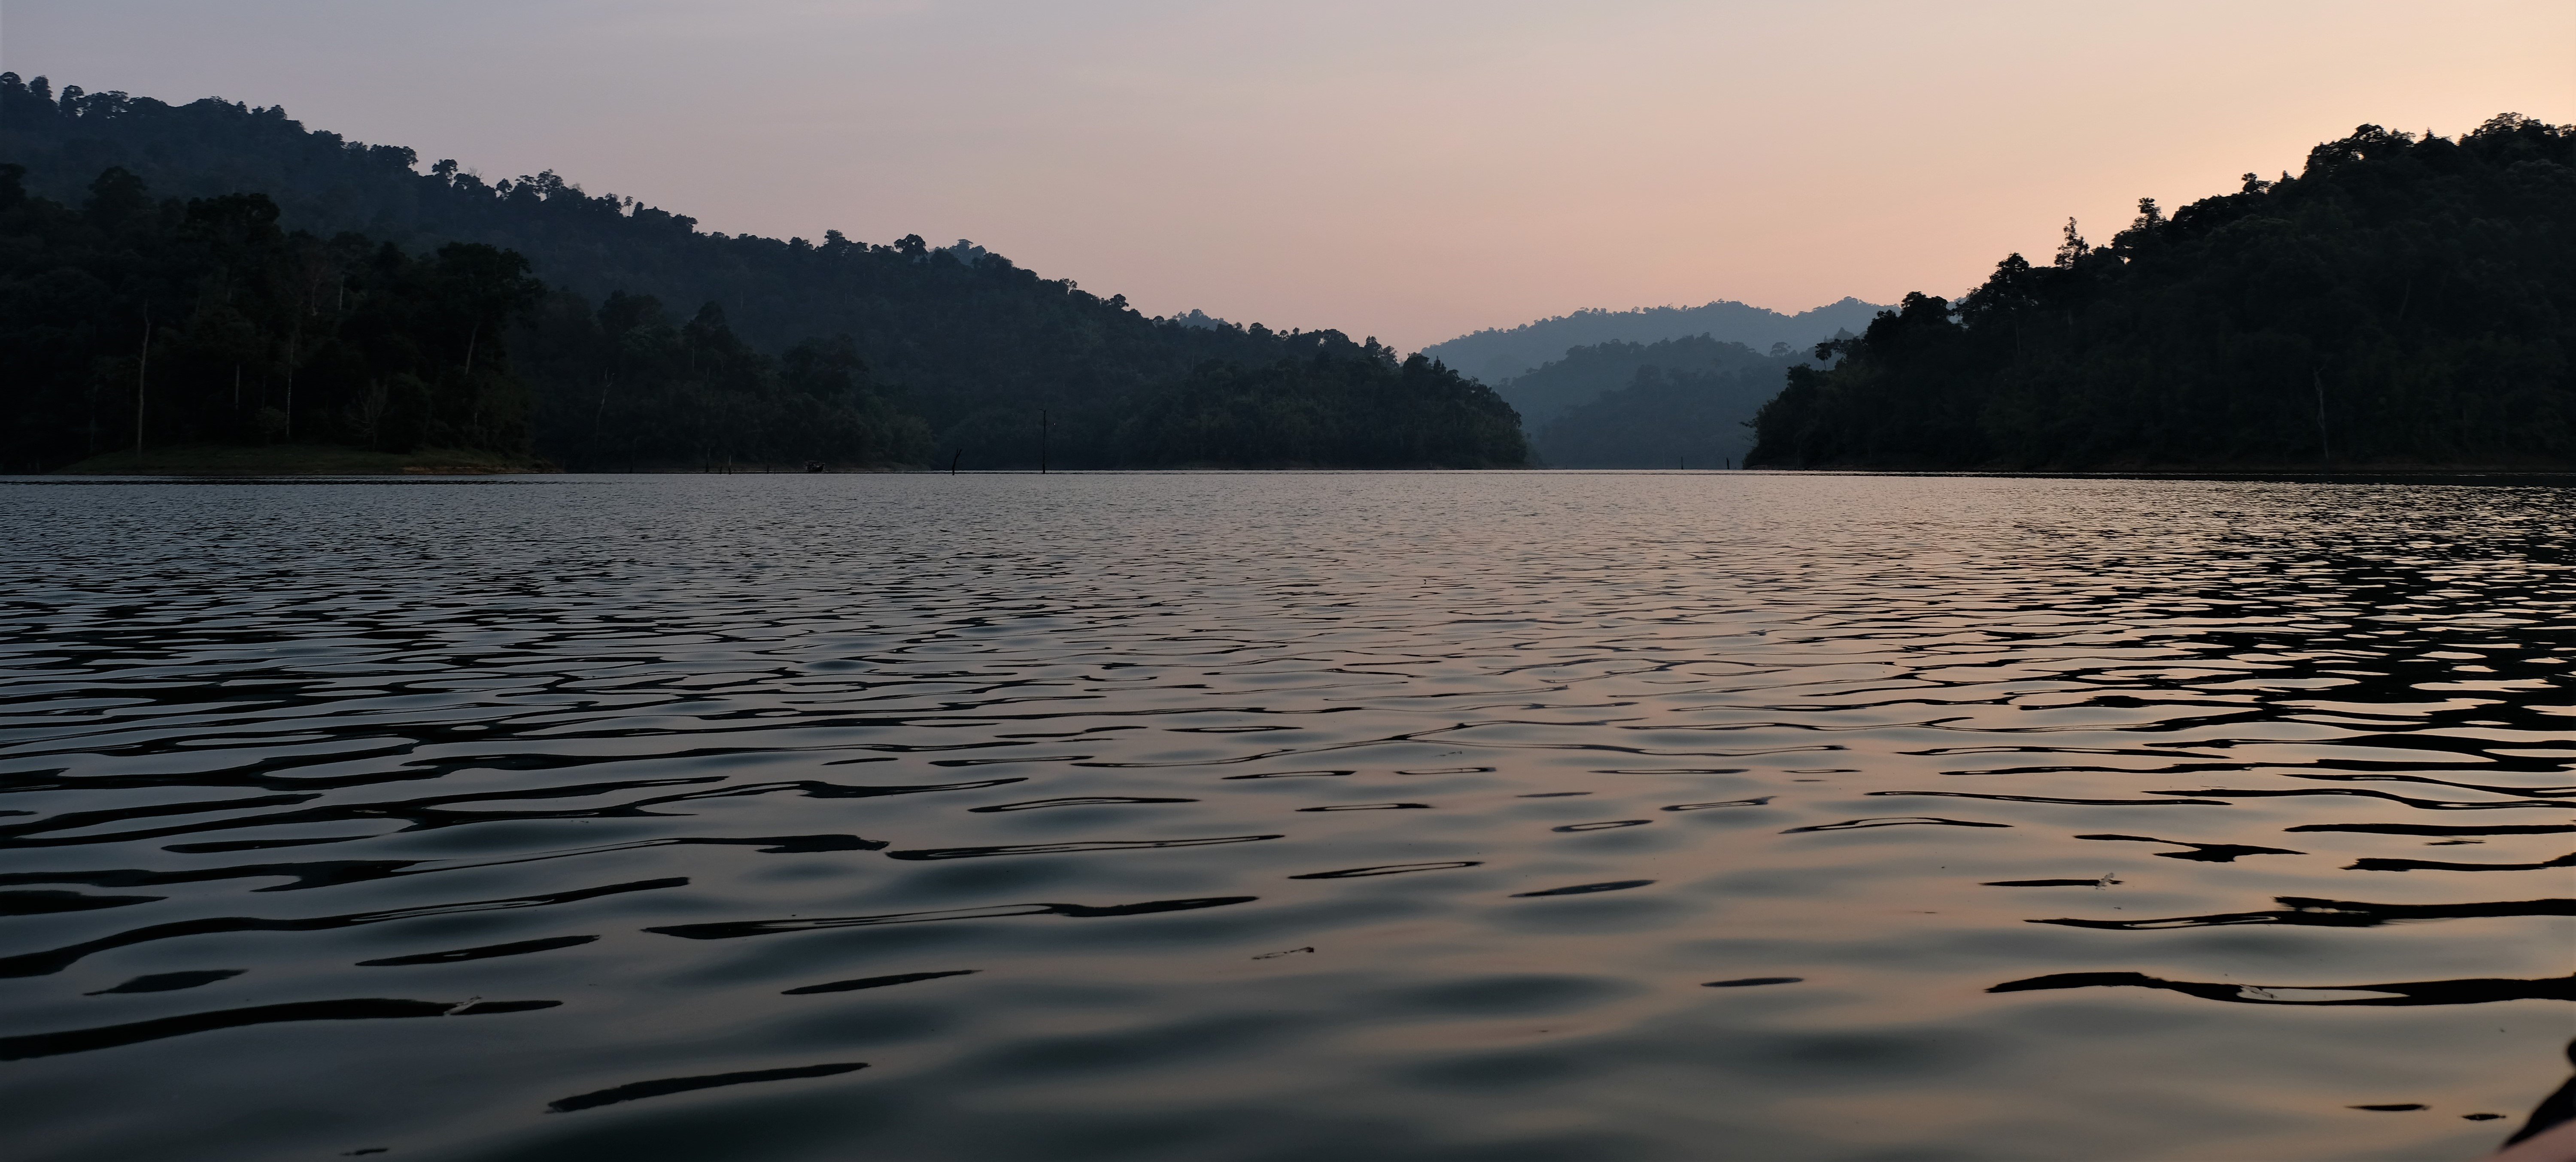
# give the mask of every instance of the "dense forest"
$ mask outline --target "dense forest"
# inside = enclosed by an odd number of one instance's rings
[[[2014,254],[1958,302],[1912,293],[1856,337],[1819,346],[1835,366],[1793,368],[1780,395],[1760,411],[1754,463],[1769,466],[2100,468],[2183,466],[2559,465],[2576,459],[2576,129],[2506,114],[2455,140],[2367,126],[2312,150],[2299,177],[2244,177],[2242,189],[2165,214],[2151,199],[2107,247],[2088,244],[2071,220],[2052,262],[2039,267]]]
[[[451,243],[423,257],[349,233],[327,241],[278,229],[276,207],[258,194],[155,202],[139,178],[113,167],[97,178],[79,210],[24,194],[20,166],[0,163],[0,352],[5,352],[13,398],[0,456],[11,469],[50,467],[102,451],[170,441],[241,443],[325,440],[374,447],[434,446],[524,452],[534,397],[514,372],[499,336],[539,292],[522,258],[487,246]]]
[[[1780,387],[1786,369],[1805,355],[1780,342],[1766,354],[1739,343],[1697,336],[1646,344],[1609,343],[1571,349],[1563,358],[1508,382],[1501,390],[1533,429],[1533,451],[1549,467],[1598,468],[1724,467],[1746,455],[1752,444],[1751,420]]]
[[[671,466],[746,461],[896,463],[928,456],[927,430],[876,392],[845,340],[803,342],[775,360],[747,348],[712,305],[684,326],[670,326],[653,300],[614,295],[595,313],[573,294],[548,295],[521,255],[478,243],[445,243],[424,256],[351,232],[325,239],[280,229],[278,207],[261,193],[156,201],[141,178],[113,166],[95,180],[79,208],[24,194],[21,166],[0,163],[0,339],[19,398],[0,451],[6,467],[38,471],[107,451],[174,445],[329,444],[374,451],[464,450],[524,461],[540,444],[577,461]]]
[[[0,161],[21,167],[0,243],[0,353],[44,372],[22,379],[44,420],[7,438],[9,468],[51,468],[104,448],[132,447],[138,399],[145,440],[315,439],[525,449],[575,468],[683,468],[727,459],[997,467],[1219,464],[1476,466],[1520,463],[1526,454],[1509,407],[1478,383],[1336,332],[1280,332],[1207,318],[1155,319],[967,243],[934,248],[916,236],[870,245],[829,230],[821,242],[699,232],[693,219],[612,195],[591,195],[551,173],[490,183],[446,160],[422,169],[414,152],[307,130],[282,112],[210,98],[181,106],[0,75]],[[447,264],[512,271],[495,317],[464,322],[471,360],[442,330],[405,331],[390,350],[312,370],[362,308],[417,328],[448,327]],[[258,310],[233,337],[248,402],[208,404],[214,355],[146,352],[144,334],[199,327],[208,297],[230,310],[235,279],[263,279]],[[237,255],[211,250],[209,222],[226,214],[265,218]],[[76,285],[82,308],[45,304]],[[145,206],[124,217],[106,202]]]
[[[1783,342],[1801,351],[1840,332],[1863,327],[1883,307],[1848,298],[1791,315],[1724,299],[1695,307],[1667,306],[1626,310],[1586,309],[1505,329],[1485,329],[1425,347],[1422,352],[1497,388],[1547,363],[1564,358],[1572,348],[1614,343],[1648,343],[1700,335],[1761,349]]]

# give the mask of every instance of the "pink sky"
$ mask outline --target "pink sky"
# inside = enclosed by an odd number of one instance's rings
[[[973,241],[1156,314],[1181,311],[1378,336],[1405,348],[1576,309],[1740,300],[1791,312],[1849,295],[1885,302],[1911,289],[1954,295],[2010,250],[2046,254],[2069,214],[2104,240],[2150,195],[2171,206],[2234,187],[2243,171],[2297,170],[2308,147],[2366,122],[2453,135],[2502,110],[2576,122],[2576,2],[1914,3],[987,3],[455,0],[398,6],[318,0],[8,0],[0,8],[0,69],[177,101],[212,94],[285,108],[309,126],[453,158],[493,179],[552,168],[593,191],[630,194],[729,232]]]

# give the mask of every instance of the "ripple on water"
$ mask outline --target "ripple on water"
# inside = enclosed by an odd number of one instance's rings
[[[2473,1157],[2563,1076],[2576,748],[2576,521],[2560,487],[1759,475],[1394,474],[575,478],[386,486],[0,483],[0,977],[0,1086],[26,1157],[1475,1157],[1749,1158],[2206,1156]]]

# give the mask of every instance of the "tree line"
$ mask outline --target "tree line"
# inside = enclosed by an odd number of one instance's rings
[[[1835,366],[1791,368],[1784,389],[1759,412],[1753,463],[1776,466],[2099,468],[2174,466],[2554,465],[2576,460],[2576,130],[2506,113],[2455,139],[2368,126],[2312,150],[2300,175],[2268,180],[2247,173],[2238,192],[2200,200],[2168,215],[2150,199],[2106,247],[2087,243],[2072,220],[2046,266],[2009,255],[1982,285],[1954,302],[1916,292],[1874,319],[1863,334],[1815,348]]]
[[[0,456],[12,470],[42,470],[105,451],[173,443],[331,442],[396,450],[427,446],[525,453],[532,395],[510,364],[505,333],[538,293],[523,258],[488,246],[455,242],[420,256],[349,233],[326,239],[279,229],[276,207],[259,194],[154,201],[141,179],[117,167],[100,174],[78,209],[24,193],[22,166],[0,163],[0,344],[17,390]]]
[[[710,457],[1018,467],[1217,463],[1444,466],[1522,463],[1527,449],[1492,430],[1508,404],[1432,360],[1416,367],[1335,331],[1281,331],[1193,316],[1157,319],[964,242],[935,248],[916,235],[871,245],[828,230],[820,242],[700,231],[694,219],[616,195],[592,195],[552,172],[491,182],[444,159],[423,169],[413,151],[309,131],[282,111],[210,98],[181,105],[0,75],[0,160],[22,165],[22,204],[56,209],[10,219],[7,229],[61,233],[0,260],[1,294],[81,271],[119,289],[97,291],[102,331],[47,339],[65,362],[38,380],[50,408],[108,419],[116,331],[139,356],[144,299],[113,274],[117,250],[82,251],[74,233],[103,227],[86,209],[102,173],[116,169],[160,197],[151,217],[179,232],[198,204],[257,194],[270,204],[281,253],[408,254],[407,263],[521,263],[507,333],[479,337],[473,370],[424,363],[387,392],[390,415],[402,394],[489,400],[463,414],[375,432],[371,438],[520,446],[574,468],[686,466]],[[355,439],[360,430],[339,425],[349,401],[307,393],[288,407],[281,381],[291,362],[302,390],[312,375],[304,347],[265,357],[279,387],[225,436],[263,438],[261,407],[288,417],[293,438]],[[11,444],[13,464],[58,464],[72,450],[98,448],[83,420],[78,442],[57,434]],[[173,249],[160,293],[186,297],[206,275]],[[400,298],[390,283],[369,286],[371,304]],[[280,316],[294,344],[312,318]]]
[[[138,176],[111,166],[77,209],[24,193],[21,166],[0,163],[0,341],[22,393],[0,455],[11,470],[43,470],[109,451],[176,445],[332,444],[386,452],[450,449],[657,468],[727,461],[901,463],[927,456],[923,423],[887,404],[844,339],[803,341],[773,360],[733,337],[715,306],[674,327],[653,300],[615,294],[596,311],[572,294],[546,291],[520,254],[477,243],[445,243],[424,256],[351,232],[325,239],[279,228],[277,206],[260,193],[156,201]]]

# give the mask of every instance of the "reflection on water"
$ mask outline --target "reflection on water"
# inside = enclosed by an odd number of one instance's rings
[[[1319,474],[587,479],[362,485],[0,483],[0,1078],[17,1158],[281,1158],[384,1152],[394,1158],[2433,1158],[2474,1156],[2557,1081],[2568,1028],[2576,518],[2556,487],[1699,475]]]

